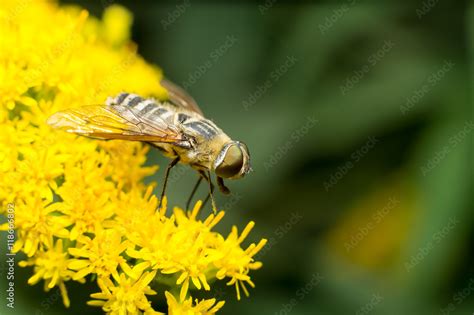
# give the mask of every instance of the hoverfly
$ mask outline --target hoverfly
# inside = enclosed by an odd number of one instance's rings
[[[166,169],[159,205],[160,206],[165,193],[169,172],[178,162],[189,165],[199,173],[199,178],[185,206],[188,210],[192,198],[203,178],[209,183],[209,195],[211,199],[213,210],[216,211],[213,190],[214,186],[211,179],[211,171],[216,173],[219,190],[227,195],[230,191],[224,184],[223,179],[234,179],[241,178],[251,170],[249,152],[247,147],[244,143],[233,140],[210,120],[205,118],[202,112],[192,97],[187,94],[184,90],[168,80],[162,80],[161,84],[168,91],[169,101],[162,102],[151,98],[145,99],[135,94],[127,93],[121,93],[114,97],[109,97],[103,105],[88,105],[57,112],[48,118],[47,123],[53,127],[77,134],[94,138],[108,140],[117,139],[146,142],[159,149],[166,156],[172,159]]]

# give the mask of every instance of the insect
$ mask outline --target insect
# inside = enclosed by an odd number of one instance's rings
[[[244,143],[233,140],[210,120],[205,118],[202,112],[192,97],[174,83],[164,79],[160,83],[168,91],[169,101],[163,102],[151,98],[145,99],[135,94],[121,93],[114,97],[109,97],[103,105],[88,105],[57,112],[48,118],[47,123],[53,127],[73,133],[94,138],[108,140],[117,139],[146,142],[159,149],[166,156],[172,159],[166,169],[159,205],[160,206],[165,194],[168,177],[171,169],[178,163],[188,164],[199,173],[199,178],[191,193],[186,205],[187,210],[198,187],[204,178],[209,184],[209,194],[207,200],[210,196],[214,213],[216,209],[213,193],[214,187],[211,177],[211,171],[216,174],[218,187],[222,193],[227,194],[231,191],[224,185],[224,179],[239,179],[251,171],[249,150]]]

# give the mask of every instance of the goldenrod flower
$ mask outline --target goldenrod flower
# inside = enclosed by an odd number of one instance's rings
[[[240,300],[240,291],[239,284],[246,296],[250,296],[244,283],[248,283],[252,287],[256,287],[248,274],[250,270],[254,270],[258,269],[262,266],[262,262],[255,262],[252,257],[257,254],[266,243],[267,239],[262,239],[257,245],[252,244],[245,250],[242,249],[240,245],[250,232],[255,223],[250,221],[239,237],[236,226],[232,227],[232,231],[215,253],[216,258],[215,265],[218,269],[218,271],[216,275],[217,279],[222,279],[225,277],[229,277],[232,279],[226,284],[231,285],[235,285],[238,300]]]
[[[73,256],[84,259],[71,259],[68,264],[68,269],[77,270],[73,277],[74,280],[81,279],[91,273],[95,273],[100,277],[107,277],[111,275],[117,276],[117,267],[122,265],[122,269],[127,269],[126,259],[121,255],[127,248],[129,243],[127,240],[123,240],[121,233],[114,229],[109,229],[105,230],[98,230],[93,240],[89,236],[81,235],[78,239],[75,247],[69,248],[69,253]]]
[[[45,290],[48,291],[56,286],[59,287],[62,295],[64,306],[69,307],[70,303],[64,282],[69,280],[72,278],[73,272],[68,269],[68,254],[64,251],[63,242],[60,238],[53,247],[45,251],[40,252],[32,258],[27,261],[22,261],[18,264],[23,267],[28,266],[34,266],[34,275],[28,279],[28,284],[34,285],[41,280],[45,280]],[[81,282],[84,282],[84,279],[77,279]]]
[[[210,314],[214,314],[221,308],[222,308],[225,302],[221,301],[216,304],[216,299],[211,299],[199,301],[196,299],[195,305],[193,305],[191,297],[183,302],[178,302],[172,294],[168,292],[165,292],[166,297],[169,308],[169,315],[176,315],[197,314],[201,315]]]
[[[109,278],[102,278],[97,281],[102,291],[103,292],[91,294],[91,297],[95,299],[87,303],[92,306],[101,306],[103,310],[113,315],[132,314],[139,314],[141,310],[146,314],[161,314],[152,310],[150,302],[147,300],[146,295],[154,295],[157,293],[149,287],[150,282],[154,279],[156,272],[145,272],[137,279],[129,278],[123,273],[118,276],[113,276],[114,282]]]
[[[53,247],[53,237],[67,237],[68,231],[64,228],[68,225],[63,221],[62,217],[51,215],[54,210],[47,206],[51,201],[47,199],[42,199],[36,196],[28,196],[23,199],[19,199],[15,205],[15,226],[17,229],[18,239],[13,248],[13,252],[23,251],[29,258],[36,254],[38,250],[43,250]],[[0,230],[6,230],[9,224],[5,223],[4,225],[0,226]]]
[[[217,302],[212,296],[212,281],[223,280],[235,286],[240,300],[240,288],[248,295],[245,283],[253,287],[249,272],[261,267],[261,263],[254,260],[254,256],[265,244],[265,239],[244,249],[242,243],[254,225],[250,222],[240,235],[234,226],[227,238],[212,229],[225,216],[222,211],[203,220],[197,219],[202,203],[198,202],[190,213],[176,207],[168,215],[166,197],[157,212],[158,201],[153,191],[156,184],[145,185],[142,179],[156,172],[157,166],[144,166],[149,147],[138,142],[92,140],[52,129],[44,122],[55,111],[82,105],[103,103],[107,97],[125,91],[164,100],[168,94],[159,83],[162,77],[161,71],[136,54],[136,46],[129,39],[132,16],[125,8],[115,5],[108,7],[101,21],[77,7],[60,7],[52,1],[35,1],[29,2],[6,0],[0,6],[0,36],[2,43],[0,54],[0,121],[2,128],[0,135],[0,213],[4,215],[7,204],[12,203],[17,238],[12,251],[25,253],[28,258],[19,265],[33,267],[34,273],[27,282],[32,285],[44,280],[45,290],[60,287],[65,307],[70,304],[66,288],[67,281],[83,282],[94,279],[102,292],[92,294],[90,305],[100,306],[105,312],[113,314],[157,314],[147,296],[157,294],[167,301],[169,314],[213,314],[223,306],[224,301]],[[193,302],[192,290],[204,290],[210,298]],[[164,290],[154,291],[158,284],[177,294],[177,298]],[[3,224],[0,230],[7,230],[10,226]]]

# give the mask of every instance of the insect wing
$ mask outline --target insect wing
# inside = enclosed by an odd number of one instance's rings
[[[172,143],[182,141],[183,137],[179,131],[167,124],[162,120],[151,121],[147,119],[143,119],[134,114],[131,110],[124,106],[120,105],[111,106],[105,105],[90,105],[77,108],[69,109],[55,113],[48,119],[47,123],[55,128],[61,129],[71,133],[103,139],[119,139],[141,141]]]
[[[203,117],[203,113],[199,107],[194,99],[183,89],[172,82],[166,79],[162,79],[161,84],[168,92],[169,100],[176,105],[197,113]]]

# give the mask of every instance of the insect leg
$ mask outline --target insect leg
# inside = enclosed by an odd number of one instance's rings
[[[198,181],[196,183],[187,201],[186,205],[186,209],[189,209],[191,201],[201,182],[203,178],[203,176],[199,175]]]
[[[217,176],[217,182],[219,189],[222,193],[227,195],[227,194],[231,193],[230,192],[229,188],[225,186],[224,181],[222,177]]]
[[[202,177],[203,178],[207,181],[209,181],[209,179],[205,172],[201,170],[197,172],[199,172],[199,173]],[[207,203],[209,199],[210,195],[208,193],[207,195],[203,202],[202,207],[204,207]]]
[[[214,185],[212,183],[211,174],[209,170],[207,176],[208,174],[209,190],[209,195],[211,200],[212,208],[212,209],[215,215],[217,213],[217,209],[213,194],[214,189]]]
[[[160,199],[159,201],[158,208],[159,209],[161,205],[161,203],[164,197],[168,179],[169,173],[172,167],[173,167],[179,162],[180,158],[178,155],[174,160],[171,161],[166,170],[164,179],[163,186]]]

